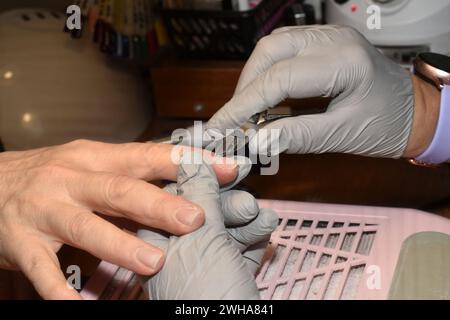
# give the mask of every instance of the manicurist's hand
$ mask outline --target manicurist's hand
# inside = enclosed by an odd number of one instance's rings
[[[20,152],[0,153],[0,268],[22,270],[31,281],[41,296],[47,299],[75,299],[80,298],[77,292],[67,286],[65,278],[60,269],[56,253],[64,243],[83,249],[100,258],[127,268],[142,275],[152,275],[160,269],[164,262],[163,251],[123,231],[94,213],[127,218],[148,226],[166,231],[172,234],[181,235],[194,231],[204,224],[204,213],[202,208],[180,196],[172,195],[147,182],[158,179],[176,180],[178,166],[171,153],[172,147],[167,145],[134,143],[117,145],[81,140],[59,146]],[[220,183],[227,184],[237,177],[237,166],[232,164],[217,164],[212,165]]]
[[[250,147],[265,150],[265,144],[272,148],[271,153],[320,153],[335,152],[387,158],[414,157],[424,151],[433,138],[439,107],[439,92],[384,56],[357,31],[348,27],[332,26],[283,27],[260,40],[241,74],[234,96],[208,123],[208,128],[222,130],[235,128],[243,124],[253,115],[272,107],[287,98],[331,97],[332,101],[326,113],[282,119],[265,127],[270,133],[261,134],[251,141]]]
[[[159,273],[151,277],[142,278],[143,287],[152,299],[172,300],[185,299],[189,300],[208,299],[224,300],[259,299],[260,295],[256,285],[255,274],[259,267],[271,235],[278,224],[278,215],[272,210],[259,208],[257,201],[248,193],[236,190],[226,191],[220,190],[216,175],[210,164],[197,153],[191,154],[185,153],[179,165],[177,184],[167,186],[166,191],[181,195],[203,207],[205,214],[205,224],[194,232],[181,236],[167,235],[151,230],[138,230],[138,236],[146,241],[159,247],[167,253],[166,263]],[[250,160],[241,159],[238,180],[243,178],[250,172],[251,166]]]

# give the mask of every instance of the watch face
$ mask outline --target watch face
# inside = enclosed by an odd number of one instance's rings
[[[419,56],[425,63],[430,65],[440,70],[450,73],[450,57],[444,55],[433,53],[423,53],[419,54]]]

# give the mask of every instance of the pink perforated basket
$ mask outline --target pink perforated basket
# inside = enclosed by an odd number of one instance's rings
[[[403,242],[412,235],[422,232],[437,232],[450,235],[450,220],[417,210],[388,208],[315,204],[294,202],[259,200],[260,206],[274,209],[280,217],[280,223],[272,238],[256,280],[263,299],[383,299],[387,298]],[[103,261],[94,275],[90,279],[81,293],[85,299],[133,299],[139,296],[139,286],[133,273]]]

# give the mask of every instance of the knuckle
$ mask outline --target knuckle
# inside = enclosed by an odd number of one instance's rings
[[[90,215],[83,213],[76,214],[72,217],[66,219],[66,226],[65,230],[67,239],[70,242],[74,244],[82,244],[87,234],[89,234],[92,229],[93,223],[93,219]]]
[[[43,258],[42,254],[39,254],[33,253],[28,256],[25,257],[24,264],[23,266],[25,270],[28,273],[40,274],[46,270],[48,270],[51,264],[53,263],[57,266],[60,267],[59,262],[57,258],[52,256],[53,255],[49,255],[50,260],[46,259],[43,259]]]
[[[29,266],[27,266],[29,270],[39,270],[43,268],[43,264],[41,257],[36,255],[32,255],[29,260],[28,265]]]
[[[91,140],[82,139],[78,139],[73,141],[72,141],[65,144],[61,146],[57,149],[56,150],[59,155],[66,156],[77,157],[80,150],[81,150],[86,153],[92,153],[99,149],[104,143]]]
[[[121,200],[129,195],[131,190],[135,187],[135,182],[128,177],[123,175],[114,176],[109,179],[106,185],[104,193],[104,198],[107,203],[112,206],[116,202]]]
[[[145,154],[146,158],[146,159],[149,163],[154,156],[156,152],[157,154],[158,152],[158,145],[154,143],[145,143],[140,145],[142,152]]]
[[[263,37],[257,42],[257,43],[255,51],[259,52],[259,53],[263,54],[272,50],[273,44],[273,35],[267,35]]]
[[[4,223],[13,225],[18,223],[23,224],[31,218],[32,219],[31,215],[38,216],[43,210],[40,205],[42,201],[33,196],[28,194],[28,192],[24,192],[18,196],[14,196],[5,201],[1,209],[2,213],[1,218]]]
[[[352,46],[351,55],[352,59],[356,60],[358,62],[364,62],[370,60],[368,50],[363,47],[360,45],[356,45],[356,44]]]
[[[63,146],[65,146],[73,148],[82,148],[88,146],[90,146],[93,142],[93,141],[85,139],[78,139],[67,143]]]
[[[141,159],[141,161],[133,162],[133,167],[129,168],[129,172],[136,172],[136,174],[140,176],[145,175],[151,176],[156,173],[156,169],[153,165],[155,157],[157,157],[158,150],[156,144],[152,143],[133,143],[125,145],[129,152],[128,153],[136,159]]]
[[[366,68],[372,66],[372,60],[369,50],[359,43],[352,43],[344,48],[340,53],[343,61],[347,61],[350,66],[363,66]]]

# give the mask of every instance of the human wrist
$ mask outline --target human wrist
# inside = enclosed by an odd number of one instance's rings
[[[415,158],[422,154],[428,147],[431,143],[435,134],[439,117],[441,94],[434,86],[414,75],[411,75],[414,93],[414,117],[411,132],[406,149],[403,155],[404,158]]]

